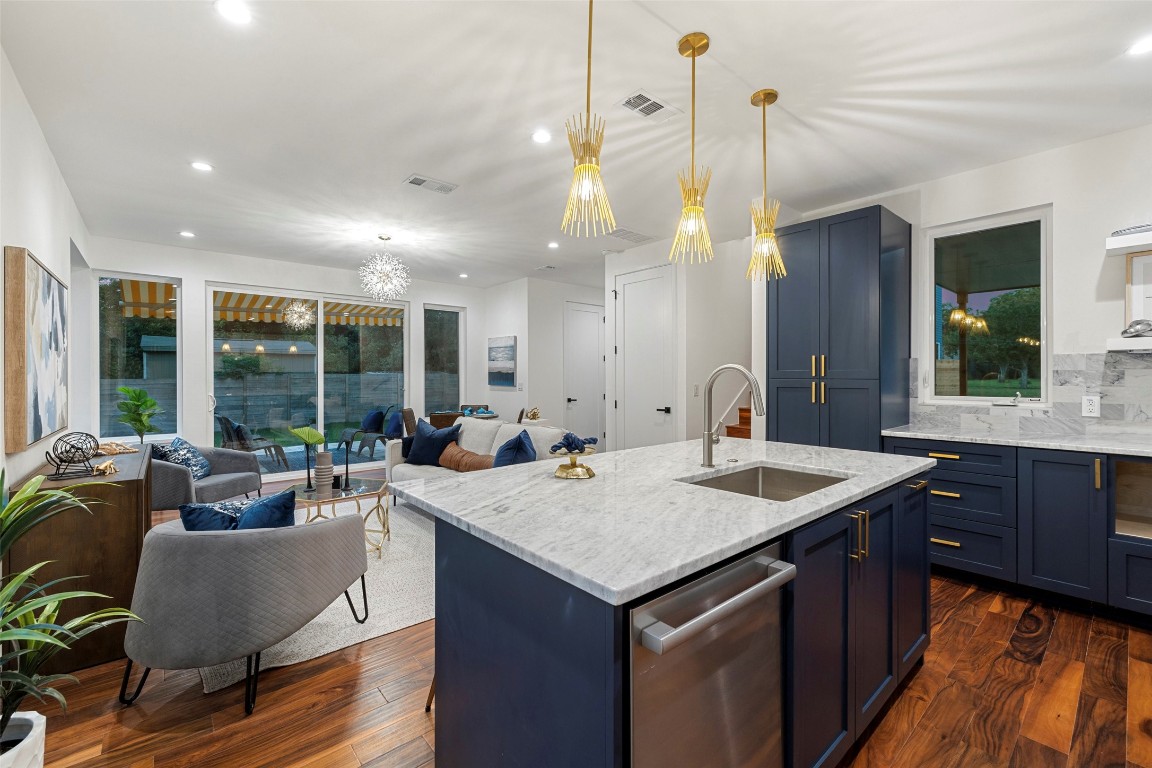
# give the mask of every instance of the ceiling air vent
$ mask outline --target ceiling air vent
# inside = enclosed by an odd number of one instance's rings
[[[622,228],[618,228],[608,233],[609,236],[615,237],[632,243],[639,244],[647,243],[652,241],[656,238]]]
[[[557,267],[553,265],[542,265],[535,268],[538,271],[552,271],[557,269]]]
[[[623,100],[620,105],[650,122],[661,123],[677,115],[683,114],[683,110],[669,104],[665,101],[644,90],[640,89]]]
[[[442,194],[448,194],[456,189],[458,185],[438,180],[433,179],[427,176],[414,174],[405,179],[405,183],[411,185]]]

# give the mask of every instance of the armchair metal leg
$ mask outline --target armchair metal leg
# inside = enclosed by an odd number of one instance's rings
[[[430,712],[435,695],[436,685],[435,673],[430,686],[425,708],[425,712]]]
[[[366,592],[366,584],[365,577],[363,574],[360,578],[362,589],[362,593],[364,609],[363,617],[358,615],[356,609],[350,596],[348,590],[345,590],[344,595],[352,612],[355,621],[359,624],[365,623],[368,617],[368,606]]]
[[[254,708],[257,695],[257,688],[260,665],[261,653],[257,653],[246,657],[246,665],[245,696],[244,707],[246,715],[250,715]]]
[[[133,663],[130,658],[127,663],[118,698],[119,702],[126,706],[131,706],[139,696],[150,672],[150,667],[145,667],[144,671],[132,695],[126,696],[127,687],[130,677]]]

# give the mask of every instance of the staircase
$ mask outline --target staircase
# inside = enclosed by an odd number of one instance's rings
[[[726,435],[729,437],[751,439],[751,408],[742,406],[738,408],[739,418],[738,424],[730,425],[726,425]]]

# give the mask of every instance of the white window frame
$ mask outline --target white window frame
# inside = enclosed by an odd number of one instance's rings
[[[101,333],[100,325],[102,320],[99,313],[99,281],[106,278],[171,284],[175,286],[176,306],[176,433],[149,433],[145,438],[154,441],[169,441],[180,435],[184,424],[183,354],[183,324],[184,300],[182,281],[178,278],[164,276],[96,269],[92,271],[97,283],[96,306],[96,340],[94,375],[94,384],[96,388],[96,412],[95,416],[96,432],[101,431],[102,417],[100,411],[99,387],[101,379],[99,348]],[[98,435],[100,441],[116,441],[121,442],[134,436],[110,436]]]
[[[926,265],[920,294],[925,304],[920,318],[928,318],[927,332],[922,335],[919,369],[927,375],[921,377],[924,383],[919,402],[926,405],[987,405],[1006,402],[1012,398],[972,396],[941,396],[935,394],[935,280],[935,239],[1034,221],[1041,221],[1041,398],[1020,401],[1019,407],[1042,408],[1051,407],[1051,358],[1050,341],[1052,334],[1051,300],[1052,284],[1052,205],[1048,204],[1009,212],[974,218],[924,229],[922,244]]]
[[[422,356],[425,352],[427,340],[424,310],[433,310],[454,312],[458,314],[459,386],[459,396],[462,403],[468,401],[467,374],[467,331],[466,327],[467,319],[467,308],[459,306],[434,303],[423,303],[421,317],[422,342],[421,347]],[[422,410],[428,412],[428,406],[424,384],[424,378],[426,374],[426,363],[422,359],[421,364],[421,401],[423,405]]]

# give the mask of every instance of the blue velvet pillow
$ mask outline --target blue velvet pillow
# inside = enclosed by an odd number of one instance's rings
[[[392,413],[389,417],[387,424],[384,430],[384,434],[387,439],[400,439],[403,435],[403,431],[402,414],[398,411]]]
[[[516,464],[534,462],[537,456],[534,446],[529,435],[526,430],[522,430],[517,436],[509,440],[500,447],[496,453],[493,463],[493,467],[509,466]]]
[[[437,430],[421,418],[417,424],[417,430],[410,450],[407,457],[407,463],[417,465],[439,466],[439,458],[448,444],[457,441],[461,425],[455,425]]]
[[[376,433],[381,433],[384,422],[384,412],[381,410],[374,410],[366,415],[362,421],[361,426],[361,430],[365,432]]]
[[[168,445],[152,444],[152,458],[184,466],[190,469],[194,480],[199,480],[211,475],[211,468],[208,461],[200,451],[182,438],[177,437]]]
[[[179,509],[181,521],[187,531],[204,531],[235,530],[292,526],[295,522],[295,492],[290,490],[266,497],[213,503],[195,503],[181,505]]]

